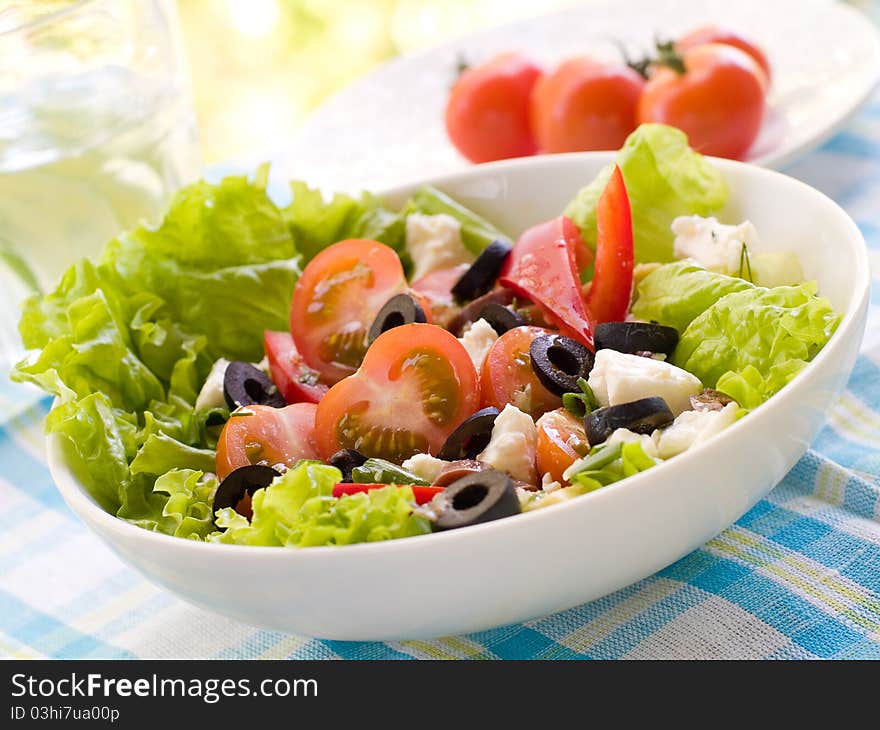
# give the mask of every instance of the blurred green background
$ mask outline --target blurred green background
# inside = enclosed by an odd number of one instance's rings
[[[284,146],[285,141],[305,118],[326,97],[397,54],[414,52],[469,31],[577,4],[576,0],[329,0],[178,0],[180,19],[191,68],[204,162],[208,164],[226,159],[259,155]]]

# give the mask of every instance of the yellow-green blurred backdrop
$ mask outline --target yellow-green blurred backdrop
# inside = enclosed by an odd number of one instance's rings
[[[577,0],[343,0],[178,0],[179,14],[191,69],[204,161],[210,163],[226,159],[259,155],[280,147],[301,122],[327,96],[395,55],[417,51],[462,33],[574,4]]]

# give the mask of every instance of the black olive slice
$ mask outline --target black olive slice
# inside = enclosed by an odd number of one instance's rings
[[[472,300],[485,294],[493,287],[511,250],[510,244],[497,240],[489,244],[480,254],[471,266],[464,273],[452,288],[451,291],[456,300],[460,302]]]
[[[275,385],[265,373],[247,362],[233,361],[226,368],[223,387],[225,400],[231,411],[238,407],[252,405],[261,405],[281,408],[287,405],[286,401]]]
[[[530,356],[532,367],[542,384],[551,392],[560,396],[569,392],[580,392],[577,381],[588,376],[594,364],[594,354],[585,346],[573,339],[558,334],[551,334],[539,337],[533,340],[530,346]]]
[[[450,435],[438,453],[437,458],[447,461],[456,461],[466,459],[473,459],[486,448],[489,442],[494,423],[500,411],[494,407],[487,407],[476,412],[462,422]]]
[[[262,465],[248,465],[234,470],[221,482],[215,493],[213,504],[213,515],[220,509],[229,508],[235,509],[247,493],[252,496],[259,489],[267,487],[280,473],[270,467]]]
[[[352,449],[342,449],[333,454],[328,461],[329,464],[339,469],[342,473],[342,483],[351,483],[353,480],[352,470],[362,465],[367,461],[367,457],[356,450]]]
[[[367,340],[369,345],[383,333],[398,326],[414,323],[426,323],[426,316],[424,310],[415,298],[408,294],[400,293],[388,300],[378,313],[369,330]]]
[[[664,353],[670,357],[678,344],[679,334],[674,328],[653,323],[635,322],[607,322],[598,325],[595,330],[594,337],[596,349],[612,349],[620,352],[633,354],[641,352]]]
[[[587,414],[584,420],[586,435],[590,445],[594,446],[607,440],[616,429],[625,428],[640,434],[650,434],[656,429],[667,426],[674,421],[674,416],[665,400],[659,397],[650,397],[599,409]]]
[[[511,309],[494,302],[488,302],[480,311],[478,318],[484,319],[495,331],[499,336],[514,328],[525,325],[524,319],[517,313]]]
[[[521,513],[520,504],[513,481],[503,472],[490,469],[468,475],[447,486],[439,502],[441,506],[433,522],[433,529],[440,531],[458,528],[490,521]]]
[[[464,306],[458,314],[450,320],[447,327],[456,337],[460,337],[468,325],[479,319],[484,308],[490,301],[505,307],[513,303],[515,296],[511,289],[495,289]]]

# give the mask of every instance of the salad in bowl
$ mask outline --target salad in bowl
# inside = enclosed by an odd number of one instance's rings
[[[690,149],[683,132],[660,125],[643,125],[632,134],[614,160],[552,217],[509,232],[429,184],[394,205],[373,195],[324,197],[301,182],[291,183],[291,202],[279,206],[267,193],[267,169],[213,184],[202,181],[180,191],[161,223],[120,234],[96,261],[81,260],[69,269],[53,293],[26,302],[20,329],[30,353],[13,375],[57,396],[45,428],[65,443],[69,468],[102,510],[145,530],[207,543],[298,548],[382,541],[448,531],[558,507],[592,493],[618,489],[628,479],[703,445],[782,391],[829,342],[842,317],[804,274],[797,253],[768,247],[751,221],[726,217],[729,187],[713,162]]]

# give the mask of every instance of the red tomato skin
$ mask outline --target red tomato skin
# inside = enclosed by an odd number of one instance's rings
[[[332,496],[338,498],[348,495],[389,487],[390,485],[378,483],[374,484],[346,483],[339,483],[333,487]],[[410,488],[412,489],[416,504],[421,505],[431,501],[435,495],[445,490],[444,487],[439,487],[412,485]]]
[[[566,60],[554,71],[545,75],[536,83],[530,106],[531,123],[539,149],[547,153],[618,149],[636,126],[636,109],[645,81],[637,72],[627,66],[604,63],[585,57]]]
[[[741,160],[757,137],[763,120],[765,105],[764,75],[756,62],[743,51],[728,45],[710,44],[689,49],[684,55],[686,73],[682,75],[669,68],[655,68],[638,105],[638,123],[657,122],[677,127],[688,135],[690,145],[702,154]]]
[[[696,28],[684,35],[676,41],[676,46],[680,53],[696,46],[717,43],[736,47],[751,56],[764,72],[768,86],[771,80],[771,68],[768,58],[761,48],[742,35],[730,29],[714,25],[709,25]]]
[[[445,112],[445,124],[448,136],[460,153],[469,160],[476,163],[532,155],[537,151],[529,121],[529,99],[535,83],[542,73],[540,68],[519,53],[509,52],[499,55],[485,63],[465,70],[454,85],[447,101]]]
[[[517,240],[499,278],[500,285],[513,289],[518,294],[541,306],[563,333],[576,339],[593,349],[593,326],[581,294],[579,272],[577,266],[578,250],[584,246],[579,229],[567,216],[561,216],[526,230]]]
[[[307,366],[304,360],[297,350],[290,333],[266,330],[264,334],[264,349],[268,360],[271,377],[274,383],[289,404],[303,402],[318,403],[327,391],[329,386],[317,381],[318,373]]]
[[[586,299],[586,306],[594,325],[607,322],[624,320],[629,311],[633,285],[634,247],[631,211],[628,195],[620,168],[616,164],[613,172],[597,204],[597,241],[594,274]]]

